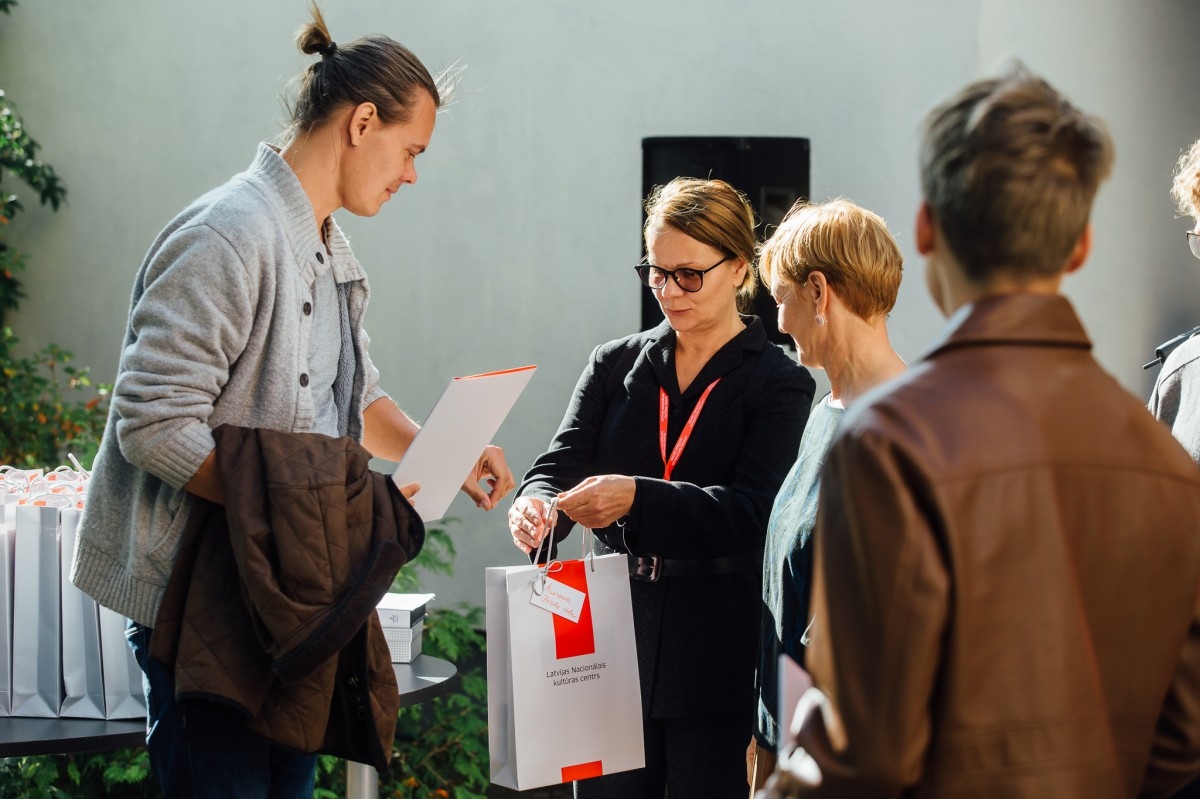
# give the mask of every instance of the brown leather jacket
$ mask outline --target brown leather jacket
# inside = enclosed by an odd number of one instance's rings
[[[390,757],[399,703],[396,680],[375,607],[404,563],[416,556],[425,540],[422,522],[388,477],[368,470],[370,454],[351,439],[224,426],[214,430],[218,468],[226,501],[225,508],[196,500],[151,638],[151,655],[174,668],[178,700],[206,700],[230,707],[252,730],[277,743],[301,751],[333,754],[383,768]]]
[[[1069,302],[1060,296],[1012,295],[985,299],[953,316],[945,338],[910,371],[849,411],[824,469],[816,542],[815,619],[807,661],[827,701],[822,711],[809,715],[799,740],[823,771],[823,784],[800,795],[854,797],[1123,797],[1164,795],[1200,769],[1200,471],[1165,428],[1095,363],[1088,340]]]

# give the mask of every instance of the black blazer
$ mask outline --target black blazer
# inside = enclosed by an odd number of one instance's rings
[[[674,365],[675,334],[668,324],[596,347],[581,377],[550,448],[534,462],[517,493],[547,499],[593,475],[622,474],[636,478],[636,497],[623,528],[615,524],[595,534],[611,550],[676,559],[711,558],[762,551],[772,500],[795,459],[816,386],[810,375],[769,340],[758,317],[744,317],[747,327],[712,357],[681,396]],[[748,734],[754,709],[753,676],[756,663],[761,592],[761,569],[698,577],[664,577],[654,583],[633,580],[631,586],[644,711],[651,718],[679,718],[719,713],[746,714]],[[669,454],[701,394],[718,376],[722,380],[710,394],[669,482],[662,479],[664,467],[659,445],[659,388],[665,388],[669,396],[668,445]],[[561,514],[553,537],[556,545],[567,535],[574,523]]]

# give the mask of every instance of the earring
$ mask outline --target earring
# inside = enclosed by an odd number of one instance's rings
[[[826,325],[826,320],[824,316],[818,313],[815,317],[814,321],[818,327],[822,327]]]

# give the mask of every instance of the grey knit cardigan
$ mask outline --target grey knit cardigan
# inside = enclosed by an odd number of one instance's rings
[[[369,341],[361,326],[369,295],[366,275],[332,218],[326,222],[327,249],[322,245],[312,205],[292,169],[271,146],[261,144],[249,169],[194,202],[167,225],[152,245],[136,277],[109,415],[79,532],[70,580],[102,605],[152,627],[194,498],[182,489],[214,447],[212,429],[223,424],[296,432],[310,431],[314,417],[313,396],[308,384],[312,288],[319,259],[330,259],[341,301],[342,339],[334,391],[341,433],[361,441],[363,409],[384,395],[367,352]]]

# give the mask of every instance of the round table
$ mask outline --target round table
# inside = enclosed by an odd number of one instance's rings
[[[127,720],[98,720],[90,719],[2,717],[0,721],[0,757],[10,757],[84,752],[145,746],[146,718]]]

